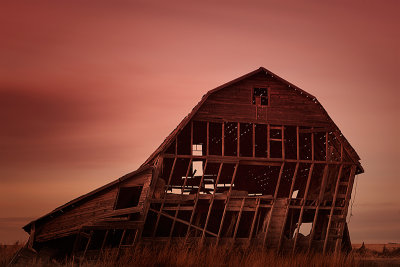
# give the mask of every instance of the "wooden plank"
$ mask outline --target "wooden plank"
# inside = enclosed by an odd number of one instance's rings
[[[270,146],[271,148],[270,143],[270,124],[268,124],[267,127],[267,157],[269,160],[270,156]]]
[[[255,123],[252,123],[252,132],[253,130],[252,135],[252,157],[255,158]]]
[[[218,245],[220,237],[222,230],[223,225],[227,210],[227,208],[229,204],[229,198],[230,200],[232,190],[236,175],[239,164],[236,164],[235,167],[234,172],[232,177],[230,186],[229,191],[228,191],[225,205],[220,224],[217,237],[216,245]]]
[[[237,220],[235,227],[233,238],[233,241],[237,240],[236,239],[237,232],[240,222],[244,206],[246,198],[243,198],[239,212]]]
[[[240,157],[240,123],[237,123],[237,157]]]
[[[307,182],[303,199],[302,208],[301,206],[300,214],[297,226],[295,237],[294,241],[293,246],[292,254],[296,253],[295,252],[298,236],[299,230],[301,226],[302,222],[302,218],[303,216],[305,203],[307,199],[308,192],[314,166],[314,163],[313,163],[310,168],[307,180]]]
[[[185,177],[185,178],[181,191],[181,195],[183,195],[184,191],[187,181],[188,177],[191,167],[192,162],[192,158],[191,158],[188,165],[187,170]],[[174,219],[171,228],[169,237],[171,238],[172,236],[175,225],[176,220],[179,210],[180,210],[181,202],[178,204],[177,210],[176,208]]]
[[[225,148],[225,123],[222,123],[222,156],[226,155],[225,154],[225,150],[224,152]]]
[[[177,159],[177,157],[175,157],[174,160],[169,177],[167,182],[166,189],[164,190],[168,190],[173,174],[175,167]],[[155,237],[159,222],[161,213],[158,213],[157,219],[156,222],[153,233],[153,238]],[[163,199],[160,209],[161,212],[164,206],[165,202],[165,200],[167,195],[165,192]]]
[[[280,237],[278,245],[277,252],[279,252],[281,248],[283,238],[284,230],[287,219],[287,218],[289,211],[291,201],[295,183],[298,171],[299,165],[299,164],[297,161],[294,173],[292,179],[291,187],[290,188],[288,201],[289,201],[286,211],[285,216],[284,222],[281,229]]]
[[[205,233],[209,234],[213,236],[218,236],[215,233],[208,231],[203,228],[195,226],[196,225],[191,225],[191,227],[201,231],[205,230]],[[173,219],[174,217],[166,213],[163,213],[158,211],[151,208],[148,210],[150,210],[163,216],[168,218]],[[189,225],[189,222],[186,221],[179,218],[176,218],[176,222],[177,221],[184,224]]]
[[[188,228],[187,231],[185,238],[185,244],[189,236],[190,230],[190,228],[192,225],[193,220],[197,206],[201,190],[204,179],[205,171],[206,173],[208,161],[206,160],[203,172],[202,177],[200,181],[198,189],[195,200],[193,208],[189,222]]]
[[[328,241],[330,228],[332,221],[333,214],[335,207],[336,200],[338,192],[341,176],[343,168],[343,165],[340,165],[340,167],[337,180],[336,182],[335,191],[333,199],[330,213],[328,223],[325,237],[324,242],[323,249],[323,253],[325,256]]]
[[[248,240],[248,244],[250,244],[252,237],[254,229],[255,223],[258,213],[258,212],[260,205],[260,198],[255,199],[257,200],[257,204],[256,208],[252,222],[250,229],[250,232]]]
[[[206,156],[210,155],[209,154],[209,123],[211,122],[207,121],[207,133],[206,131],[207,136],[206,139],[207,137],[206,143],[207,141],[206,150]]]
[[[310,235],[308,249],[307,248],[307,253],[309,253],[311,249],[312,243],[314,236],[315,232],[315,228],[317,221],[319,211],[321,202],[323,198],[325,187],[326,182],[328,174],[328,165],[326,164],[324,168],[323,177],[321,183],[317,207],[315,211],[314,217],[313,220],[312,227]]]
[[[296,141],[297,147],[296,149],[297,153],[297,161],[301,160],[300,159],[300,155],[299,142],[299,126],[296,126],[296,135],[297,143]]]
[[[271,222],[271,221],[273,214],[274,208],[276,203],[277,193],[278,195],[279,185],[281,180],[282,172],[283,174],[284,163],[282,163],[279,174],[277,184],[275,188],[274,197],[274,201],[270,210],[270,215],[268,218],[267,226],[266,227],[265,234],[263,240],[263,247],[265,246],[269,229]]]
[[[219,181],[220,176],[222,169],[224,163],[221,163],[219,169],[217,177],[215,184],[214,190],[211,198],[209,207],[206,219],[204,229],[202,229],[202,235],[200,243],[201,244],[204,242],[205,234],[208,224],[209,219],[211,212],[214,201],[215,194],[216,192],[216,188]]]

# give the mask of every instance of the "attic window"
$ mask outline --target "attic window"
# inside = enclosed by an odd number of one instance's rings
[[[127,208],[134,207],[138,205],[143,186],[135,186],[133,187],[121,187],[119,190],[118,196],[116,204],[115,209],[122,209]]]
[[[259,106],[268,106],[268,89],[266,88],[261,88],[257,87],[259,88],[253,88],[252,99],[252,104]]]

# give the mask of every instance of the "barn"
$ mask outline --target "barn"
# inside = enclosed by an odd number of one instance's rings
[[[346,221],[355,175],[364,173],[358,155],[315,97],[260,66],[260,68],[207,92],[200,101],[163,142],[138,169],[114,181],[57,208],[23,227],[30,235],[26,248],[39,254],[50,249],[54,255],[72,255],[83,258],[110,248],[120,250],[134,246],[139,242],[167,242],[172,240],[197,241],[201,244],[234,244],[253,245],[284,252],[336,252],[349,247],[350,239]]]

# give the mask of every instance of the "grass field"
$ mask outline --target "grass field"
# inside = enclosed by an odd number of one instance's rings
[[[83,262],[80,266],[191,266],[288,266],[292,266],[296,267],[305,266],[322,266],[326,267],[341,266],[359,266],[363,267],[374,266],[400,266],[400,245],[385,245],[385,250],[383,244],[367,245],[360,250],[361,245],[354,245],[355,249],[348,255],[330,255],[324,256],[320,254],[316,254],[310,255],[300,254],[293,256],[278,256],[271,252],[264,251],[260,249],[243,249],[223,247],[188,247],[180,244],[172,246],[161,246],[157,247],[139,246],[123,254],[117,259],[114,251],[108,251],[97,261],[89,261]],[[6,266],[18,249],[22,247],[21,243],[13,245],[0,245],[0,266]],[[62,264],[55,262],[43,262],[39,260],[34,261],[28,266],[78,266],[71,258]],[[368,247],[374,248],[378,250],[369,249]]]

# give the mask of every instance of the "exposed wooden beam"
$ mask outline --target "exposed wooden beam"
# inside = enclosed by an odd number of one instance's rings
[[[307,200],[307,197],[310,183],[314,166],[314,163],[310,166],[307,182],[304,195],[303,197],[303,201],[302,206],[300,212],[299,220],[298,220],[296,232],[294,240],[292,254],[294,254],[296,247],[299,231],[300,228],[302,223],[302,219],[304,211],[304,207]]]

